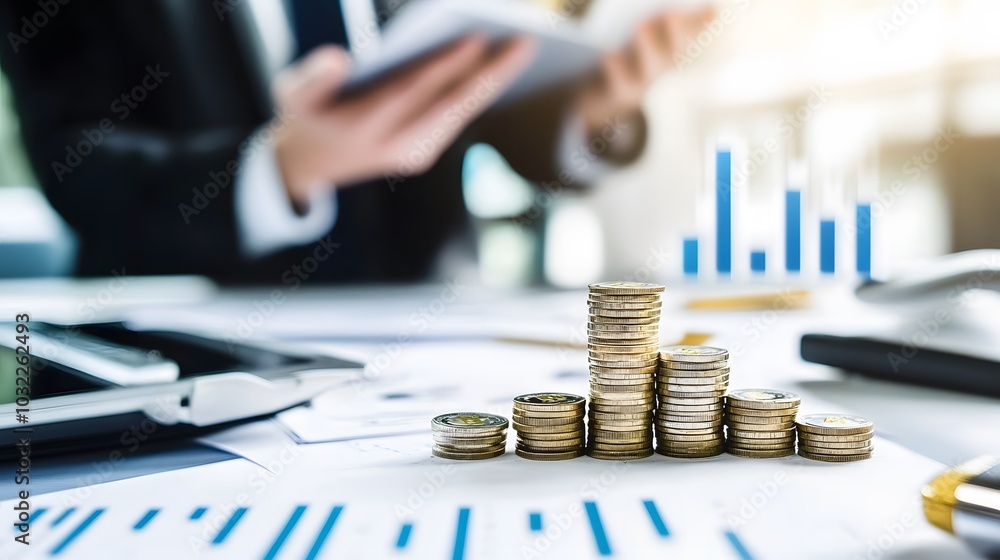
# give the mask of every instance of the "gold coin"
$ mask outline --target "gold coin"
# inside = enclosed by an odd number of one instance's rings
[[[627,282],[602,282],[589,285],[588,288],[591,293],[611,295],[652,295],[662,293],[666,288],[662,285],[649,283]]]
[[[659,397],[659,401],[661,406],[668,404],[676,405],[695,406],[720,405],[724,402],[722,396],[715,396],[695,398],[688,396],[672,397],[672,396],[660,394]]]
[[[657,310],[661,309],[661,302],[611,302],[588,299],[587,304],[592,314],[594,309],[627,310],[640,310],[644,311],[651,310]]]
[[[660,368],[674,371],[709,371],[728,368],[728,360],[704,362],[687,362],[666,360],[662,359],[662,351],[660,357]]]
[[[795,415],[766,417],[752,416],[748,416],[733,414],[727,414],[726,417],[734,423],[741,424],[759,424],[763,425],[780,424],[790,424],[794,425]]]
[[[808,453],[816,455],[857,455],[866,453],[870,453],[874,450],[872,445],[859,448],[846,449],[838,448],[824,448],[800,444],[799,449]]]
[[[515,405],[513,409],[514,416],[519,416],[527,418],[579,418],[583,416],[585,411],[585,407],[581,407],[579,410],[565,411],[545,411],[523,410]]]
[[[505,449],[501,449],[490,453],[454,453],[438,449],[432,449],[432,454],[437,457],[455,460],[480,460],[498,457],[505,453]]]
[[[590,365],[589,369],[590,373],[603,376],[626,376],[639,375],[648,376],[652,379],[653,370],[649,367],[605,367],[597,365]]]
[[[712,378],[730,374],[730,368],[723,368],[708,370],[702,370],[698,371],[692,370],[676,370],[664,368],[661,365],[656,372],[659,377],[674,378]]]
[[[576,417],[560,418],[537,418],[520,416],[515,414],[512,419],[519,424],[527,426],[552,426],[578,423],[582,421],[583,416],[582,414]]]
[[[721,422],[723,418],[721,414],[657,414],[656,417],[659,420],[669,422]]]
[[[653,454],[653,450],[651,446],[643,450],[622,452],[612,451],[603,451],[596,449],[591,449],[587,451],[587,455],[592,458],[606,460],[636,460],[646,458]]]
[[[614,318],[647,319],[659,319],[661,313],[660,309],[650,310],[627,310],[609,309],[597,307],[589,307],[589,314],[594,316]],[[597,322],[594,318],[591,322]]]
[[[865,434],[873,432],[874,426],[870,420],[858,416],[825,414],[811,414],[802,417],[797,423],[800,431],[822,435],[850,435]]]
[[[727,444],[730,448],[748,451],[772,451],[794,449],[794,442],[782,443],[769,443],[765,444],[759,443],[748,443],[738,442],[731,440],[727,440]]]
[[[718,456],[724,454],[724,447],[720,446],[720,447],[702,450],[684,451],[657,446],[655,452],[662,455],[674,458],[684,458],[689,459],[702,458],[706,458]]]
[[[870,459],[873,454],[872,452],[855,455],[822,455],[809,453],[809,452],[800,450],[798,454],[803,457],[808,459],[829,462],[852,462]]]
[[[781,430],[768,430],[760,431],[744,430],[732,428],[728,428],[728,434],[734,436],[747,439],[763,439],[786,438],[795,438],[796,433],[794,428]]]
[[[508,420],[501,416],[475,412],[459,412],[440,415],[432,419],[432,430],[439,433],[460,434],[473,434],[482,436],[499,434],[508,428]]]
[[[597,403],[592,403],[589,408],[597,412],[630,414],[651,411],[653,407],[653,403],[640,405],[609,405]]]
[[[435,442],[433,447],[437,449],[452,453],[487,453],[500,450],[506,447],[506,442],[498,444],[474,442],[470,442],[459,445],[450,445],[438,442]]]
[[[588,432],[588,437],[593,439],[598,440],[626,443],[649,440],[653,438],[648,426],[635,430],[625,432],[611,431],[597,429],[593,429]]]
[[[521,424],[515,421],[514,428],[520,433],[543,434],[552,434],[574,432],[582,429],[582,422],[576,422],[571,424],[567,424],[551,426],[536,426]]]
[[[770,409],[797,408],[801,401],[801,397],[791,392],[768,389],[739,389],[731,392],[727,397],[727,401],[729,404],[743,408],[756,409]]]
[[[729,442],[742,446],[771,445],[785,446],[794,445],[796,440],[793,438],[742,438],[730,435],[726,437]]]
[[[585,450],[582,449],[573,451],[549,453],[541,453],[526,451],[527,450],[516,449],[515,452],[519,457],[526,459],[538,461],[555,461],[566,460],[581,457],[585,455]]]
[[[523,436],[519,434],[515,441],[519,444],[539,448],[549,449],[554,448],[571,447],[575,445],[582,445],[585,440],[582,432],[560,440],[541,440],[533,439],[528,436]]]
[[[562,432],[558,433],[518,432],[516,437],[521,440],[528,440],[532,442],[554,442],[571,441],[580,437],[585,432],[582,425],[578,431]]]
[[[632,317],[628,316],[622,317],[611,317],[590,313],[587,320],[592,323],[614,325],[650,325],[659,324],[660,316],[642,317]]]
[[[729,353],[724,349],[706,346],[676,345],[662,348],[660,352],[660,360],[670,362],[706,363],[722,361],[727,361],[729,358]]]
[[[687,435],[683,434],[667,433],[655,430],[656,437],[667,441],[676,442],[683,442],[688,443],[712,441],[724,441],[724,437],[721,433],[717,432],[702,434]]]
[[[657,377],[657,381],[669,385],[708,386],[715,385],[719,386],[724,385],[728,386],[729,378],[728,374],[712,377],[667,377],[660,375]]]
[[[587,347],[589,352],[617,354],[622,354],[651,355],[643,359],[647,360],[652,359],[652,355],[656,353],[656,345],[637,346],[621,345],[610,345],[606,346],[596,345],[592,345]]]
[[[727,448],[727,453],[738,457],[749,458],[778,458],[796,454],[794,448],[790,448],[782,450],[764,450],[758,451],[737,449],[731,448]]]
[[[820,435],[799,431],[799,439],[806,441],[815,442],[818,444],[825,445],[829,443],[845,443],[866,442],[872,439],[875,434],[871,433],[839,436],[828,436]]]
[[[435,443],[447,446],[458,447],[463,447],[469,445],[475,445],[480,446],[484,445],[489,446],[501,445],[505,443],[507,438],[506,434],[498,436],[475,438],[466,437],[462,438],[456,438],[450,437],[440,434],[433,434],[432,438]]]
[[[661,402],[657,408],[667,414],[677,414],[722,413],[723,409],[721,403],[712,405],[691,405]]]
[[[593,300],[615,302],[626,302],[630,301],[635,302],[657,302],[662,300],[661,295],[657,294],[641,295],[637,294],[623,295],[618,295],[595,293],[589,293],[588,298]]]
[[[602,386],[634,386],[637,384],[643,384],[648,383],[646,379],[639,378],[625,379],[612,379],[591,375],[590,380],[591,386],[597,385]]]
[[[693,435],[717,435],[723,432],[721,426],[717,427],[691,428],[681,428],[665,427],[660,425],[656,425],[656,430],[662,434],[673,435],[680,435],[684,436]]]

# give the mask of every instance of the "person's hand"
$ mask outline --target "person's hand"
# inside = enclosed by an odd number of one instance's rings
[[[310,189],[329,185],[342,186],[385,175],[408,176],[426,171],[467,125],[495,101],[529,63],[533,54],[533,45],[525,39],[512,40],[498,47],[491,47],[484,37],[467,37],[415,62],[399,73],[382,80],[360,93],[343,96],[335,95],[349,74],[350,62],[346,52],[337,47],[321,47],[281,73],[275,80],[274,97],[278,110],[289,114],[287,122],[278,133],[275,142],[276,156],[291,199],[299,205],[307,200]]]
[[[603,60],[596,80],[581,91],[578,100],[578,110],[589,133],[596,133],[606,126],[608,120],[617,117],[627,118],[639,112],[646,90],[653,82],[674,65],[674,55],[682,51],[693,36],[702,30],[715,14],[712,8],[708,7],[694,12],[669,10],[644,22],[638,29],[633,39],[624,49],[607,55]]]

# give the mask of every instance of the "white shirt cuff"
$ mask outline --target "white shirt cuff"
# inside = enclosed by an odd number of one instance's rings
[[[266,142],[259,136],[248,141],[259,148],[244,152],[235,182],[234,201],[240,243],[243,253],[252,258],[262,257],[288,247],[305,244],[319,239],[333,228],[337,214],[336,194],[330,188],[314,188],[309,196],[307,213],[301,215],[296,212],[284,186],[272,142]]]

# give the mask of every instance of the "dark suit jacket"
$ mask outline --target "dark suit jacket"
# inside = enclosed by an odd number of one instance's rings
[[[233,204],[233,187],[242,152],[260,148],[246,143],[248,136],[273,115],[258,54],[252,46],[246,3],[235,0],[222,2],[233,9],[219,13],[217,3],[197,0],[61,0],[12,0],[0,2],[0,28],[9,41],[0,48],[0,64],[12,83],[23,136],[33,166],[52,204],[78,233],[81,242],[77,271],[82,275],[198,273],[226,282],[278,282],[313,253],[315,245],[290,249],[252,262],[240,256]],[[555,178],[553,150],[568,92],[562,88],[521,105],[505,108],[476,123],[430,172],[390,188],[385,182],[339,191],[339,218],[326,243],[338,246],[311,277],[335,281],[397,281],[417,279],[427,274],[441,245],[465,225],[466,216],[461,194],[461,162],[465,147],[472,141],[486,141],[496,146],[522,175],[537,182]]]

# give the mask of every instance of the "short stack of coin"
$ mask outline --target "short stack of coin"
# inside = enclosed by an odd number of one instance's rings
[[[625,460],[649,457],[652,453],[651,419],[654,406],[654,378],[658,361],[658,328],[661,310],[661,295],[665,288],[661,285],[629,282],[592,284],[589,293],[588,347],[590,370],[588,456],[601,459]]]
[[[796,423],[798,438],[798,452],[800,456],[810,459],[829,462],[853,462],[871,458],[873,451],[873,443],[874,427],[872,421],[856,416],[831,414],[811,414],[798,419]]]
[[[726,398],[725,416],[727,429],[727,452],[736,456],[752,458],[767,458],[782,457],[794,454],[796,437],[795,421],[801,399],[798,395],[784,391],[765,389],[743,389],[732,391]]]
[[[661,349],[659,356],[659,369],[657,377],[657,391],[658,403],[654,423],[656,438],[656,452],[667,456],[687,458],[711,457],[723,453],[725,449],[725,439],[723,419],[724,396],[729,386],[729,353],[725,349],[702,346],[673,346]]]
[[[583,397],[564,393],[534,393],[515,397],[513,404],[513,425],[517,433],[516,455],[528,459],[550,461],[576,458],[585,455],[585,432],[584,419],[586,402]]]
[[[489,459],[503,455],[505,451],[508,420],[502,416],[473,412],[446,413],[432,419],[432,428],[434,444],[432,450],[433,455],[446,459],[467,460]]]

